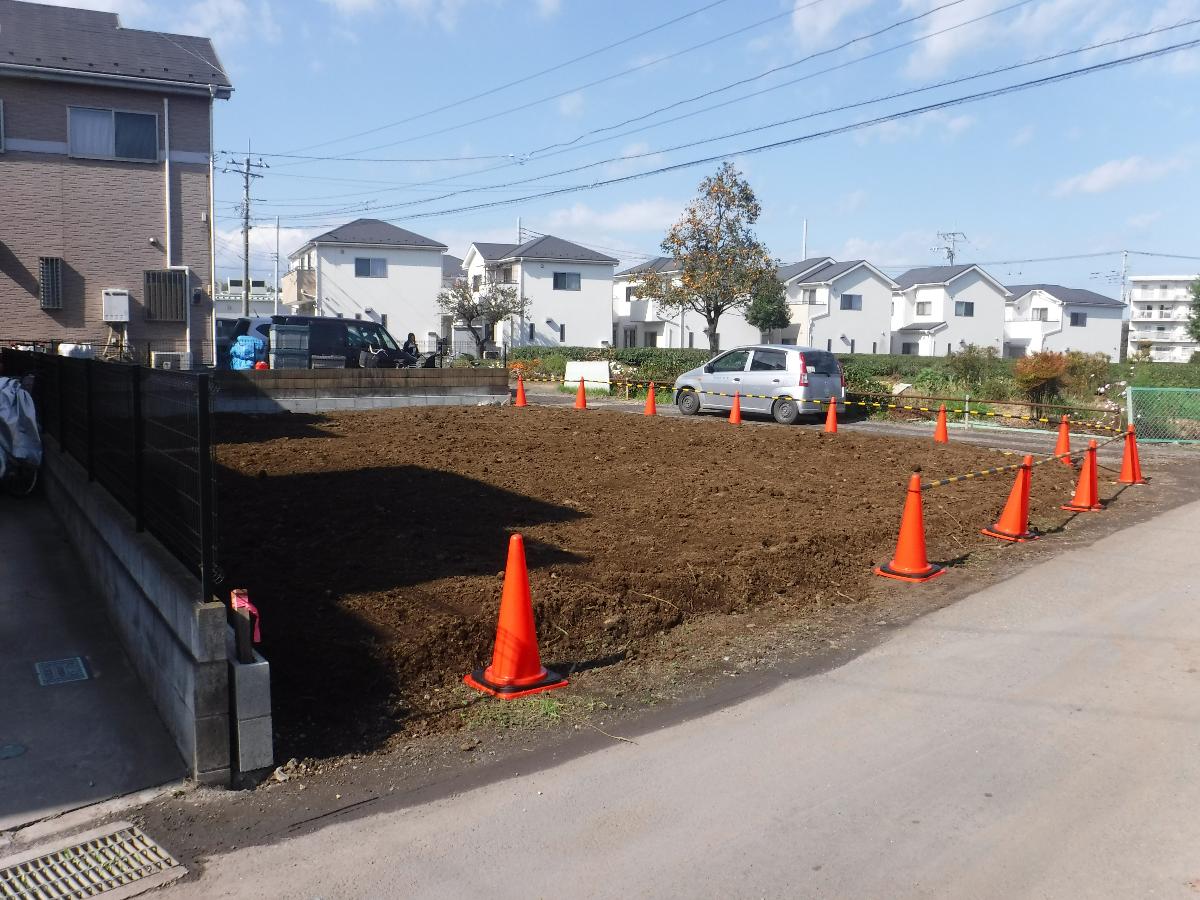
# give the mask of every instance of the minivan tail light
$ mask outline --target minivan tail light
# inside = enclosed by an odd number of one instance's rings
[[[805,387],[809,385],[808,375],[808,371],[805,357],[803,354],[799,354],[800,375],[799,375],[798,386]]]

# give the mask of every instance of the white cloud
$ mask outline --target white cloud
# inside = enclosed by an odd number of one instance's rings
[[[1187,162],[1183,157],[1155,160],[1136,155],[1123,159],[1116,159],[1103,163],[1088,171],[1059,181],[1052,190],[1053,197],[1062,197],[1078,194],[1094,194],[1107,192],[1123,186],[1153,181],[1186,167]]]
[[[561,0],[537,0],[536,4],[539,15],[544,18],[549,18],[559,14],[561,7]]]
[[[122,25],[129,26],[145,20],[151,13],[151,4],[145,0],[37,0],[47,5],[62,6],[117,13],[121,20]]]
[[[558,110],[563,116],[577,117],[582,114],[584,107],[584,95],[579,90],[565,95],[558,100]]]
[[[975,121],[973,116],[966,114],[954,115],[938,110],[915,116],[887,121],[855,132],[855,141],[860,144],[866,144],[875,139],[885,143],[892,143],[922,137],[929,131],[945,140],[953,140],[974,125]]]
[[[1014,134],[1009,141],[1009,145],[1014,148],[1024,146],[1031,142],[1035,135],[1036,131],[1033,125],[1026,125]]]
[[[1127,225],[1131,228],[1137,230],[1145,230],[1163,217],[1161,211],[1154,211],[1133,215],[1127,219]]]
[[[234,40],[244,41],[248,40],[276,42],[281,38],[281,30],[275,18],[271,3],[266,0],[255,2],[248,0],[199,0],[182,8],[182,19],[172,29],[182,33],[209,37],[222,44],[229,44]]]
[[[931,259],[931,236],[928,232],[909,230],[888,238],[875,239],[859,237],[852,237],[846,240],[838,253],[832,254],[839,259],[865,259],[878,266],[886,266],[894,264],[907,265],[918,264]],[[809,253],[814,254],[821,252],[814,249],[810,241]]]
[[[665,232],[681,215],[684,204],[664,198],[654,198],[622,204],[607,210],[598,210],[581,203],[554,211],[544,218],[545,227],[554,230],[595,231],[600,230],[619,233],[632,232]]]
[[[793,33],[798,43],[804,48],[814,48],[824,44],[844,19],[872,5],[873,0],[838,0],[813,4],[811,0],[795,0],[791,21]]]
[[[259,226],[251,229],[250,242],[251,271],[254,277],[273,278],[273,256],[276,245],[275,228]],[[232,227],[227,229],[217,228],[216,233],[216,263],[218,271],[235,272],[241,271],[243,239],[240,228]],[[286,227],[280,229],[279,237],[281,277],[287,270],[287,254],[299,248],[310,238],[327,229],[321,228],[298,228]]]
[[[649,153],[650,147],[648,143],[638,142],[627,146],[621,152],[621,160],[605,165],[603,170],[608,177],[619,177],[660,164],[665,156],[660,153]]]
[[[457,27],[467,0],[321,0],[341,14],[349,16],[378,11],[393,7],[422,23],[435,22],[448,32],[453,32]]]
[[[847,213],[853,213],[861,209],[868,197],[867,191],[861,189],[857,189],[844,196],[841,201],[840,208]]]

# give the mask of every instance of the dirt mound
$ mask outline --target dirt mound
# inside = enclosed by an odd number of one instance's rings
[[[878,585],[869,568],[891,556],[908,474],[917,466],[933,479],[1010,461],[979,447],[771,426],[734,428],[719,420],[652,419],[605,411],[448,407],[337,414],[326,417],[227,417],[220,421],[221,562],[229,586],[246,586],[264,615],[264,654],[271,660],[280,756],[319,756],[375,750],[395,735],[451,726],[438,693],[490,656],[508,533],[524,534],[544,660],[571,668],[654,651],[656,636],[688,620],[755,608],[800,620],[813,603],[862,596]],[[926,495],[925,516],[931,559],[957,561],[992,543],[977,530],[995,520],[1013,480],[1008,475],[939,488]],[[1053,529],[1067,518],[1056,506],[1069,496],[1073,473],[1050,463],[1035,470],[1031,518],[1036,528]]]

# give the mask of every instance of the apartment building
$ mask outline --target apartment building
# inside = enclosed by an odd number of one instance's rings
[[[213,320],[212,121],[214,101],[230,97],[232,86],[208,38],[125,29],[113,13],[3,0],[0,14],[0,339],[88,343],[142,356],[155,350],[190,351],[197,362],[210,355]]]
[[[1153,361],[1172,362],[1189,362],[1195,353],[1200,352],[1200,344],[1188,335],[1187,324],[1192,307],[1191,284],[1200,279],[1200,275],[1165,275],[1161,276],[1133,276],[1130,280],[1130,319],[1128,343],[1130,357],[1145,349]]]

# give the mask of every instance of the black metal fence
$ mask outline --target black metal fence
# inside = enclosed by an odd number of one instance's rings
[[[43,432],[55,437],[62,452],[69,454],[133,516],[137,530],[146,530],[201,579],[202,597],[211,598],[216,577],[217,523],[211,435],[210,381],[207,374],[146,369],[138,365],[62,357],[54,354],[3,349],[0,353],[0,367],[6,376],[34,375],[33,393]]]

